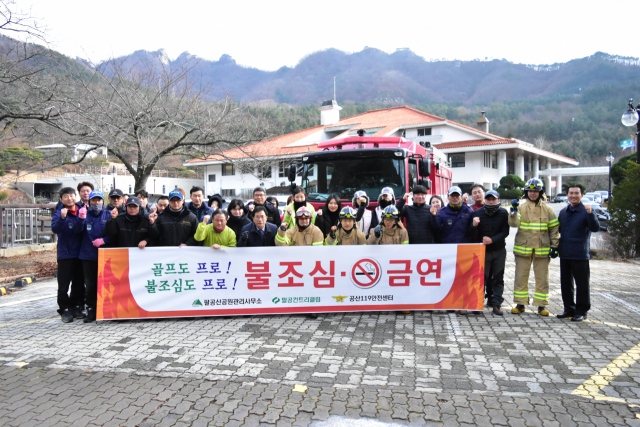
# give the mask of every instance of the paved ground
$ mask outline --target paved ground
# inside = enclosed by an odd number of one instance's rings
[[[0,426],[169,425],[289,425],[340,426],[407,424],[555,426],[588,425],[640,425],[640,370],[634,364],[640,357],[640,266],[594,260],[592,264],[592,309],[588,323],[576,323],[541,317],[529,311],[521,315],[494,316],[487,310],[481,315],[417,312],[407,315],[386,312],[322,315],[316,320],[300,316],[263,316],[223,319],[163,320],[62,324],[57,315],[52,282],[39,282],[18,293],[0,299]],[[552,313],[561,312],[558,261],[554,260],[551,269]],[[506,298],[511,299],[514,262],[508,257]]]

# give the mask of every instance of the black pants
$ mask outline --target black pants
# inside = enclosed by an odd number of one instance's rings
[[[485,255],[485,294],[488,301],[495,305],[501,305],[504,301],[503,297],[504,285],[504,275],[506,259],[506,248],[493,252],[487,251]]]
[[[82,260],[82,264],[84,276],[84,282],[86,286],[85,293],[85,305],[89,308],[95,310],[97,303],[97,285],[98,265],[98,261]]]
[[[560,258],[560,264],[561,286],[562,297],[565,313],[574,313],[577,315],[586,315],[590,308],[590,287],[589,289],[590,273],[589,260],[573,260]],[[574,299],[574,280],[575,284],[576,294]]]
[[[84,306],[84,300],[85,294],[83,270],[81,261],[75,257],[71,259],[61,259],[57,260],[58,264],[58,274],[57,278],[58,286],[57,301],[59,308],[58,313],[62,313],[63,311],[72,307]],[[71,290],[69,294],[69,286],[71,283]]]

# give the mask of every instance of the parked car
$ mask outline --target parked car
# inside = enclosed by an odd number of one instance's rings
[[[594,192],[589,192],[591,193],[587,193],[586,196],[592,196],[594,201],[595,202],[599,204],[602,203],[602,196],[600,193]]]
[[[608,231],[608,222],[610,221],[611,217],[607,209],[603,207],[599,204],[592,201],[585,196],[581,199],[582,205],[590,205],[593,211],[596,215],[598,219],[600,225],[600,229],[604,231]]]
[[[552,203],[567,203],[568,201],[566,194],[561,193],[559,194],[558,194],[551,199]]]

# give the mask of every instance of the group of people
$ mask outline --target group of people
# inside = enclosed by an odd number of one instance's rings
[[[223,199],[214,197],[210,207],[205,201],[203,188],[193,187],[190,192],[191,202],[185,204],[185,192],[177,188],[159,199],[157,205],[149,206],[147,192],[140,191],[127,199],[119,189],[111,190],[106,207],[102,192],[95,191],[90,183],[81,183],[77,189],[81,199],[76,201],[76,190],[69,187],[60,190],[60,202],[52,217],[52,229],[58,236],[58,310],[64,323],[79,318],[89,323],[96,319],[98,251],[101,247],[198,246],[202,245],[217,249],[235,247],[346,245],[444,244],[478,243],[485,244],[485,297],[494,314],[502,315],[507,236],[511,227],[517,228],[514,249],[516,266],[513,314],[521,314],[529,303],[528,279],[532,263],[536,282],[533,301],[540,315],[549,316],[549,258],[561,257],[562,293],[565,311],[557,317],[583,321],[589,308],[589,233],[600,230],[597,219],[590,207],[581,205],[582,190],[576,186],[569,189],[569,205],[557,218],[551,208],[543,203],[544,191],[542,181],[533,178],[527,183],[523,201],[513,200],[509,212],[501,206],[500,195],[494,190],[487,191],[477,183],[470,191],[475,204],[464,203],[462,190],[455,185],[448,190],[447,203],[439,196],[433,195],[427,204],[427,188],[419,184],[397,201],[392,187],[382,188],[375,209],[368,209],[370,200],[364,191],[356,191],[350,205],[343,207],[339,195],[331,195],[317,211],[307,202],[304,188],[296,187],[282,215],[275,200],[270,201],[263,187],[254,188],[252,201],[246,204],[234,198],[223,211]],[[577,289],[577,305],[574,299],[574,278]]]

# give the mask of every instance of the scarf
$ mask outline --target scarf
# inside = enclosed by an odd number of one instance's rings
[[[500,205],[498,204],[494,205],[490,205],[484,204],[484,209],[488,216],[492,216],[500,209]]]
[[[331,212],[328,207],[324,209],[323,210],[323,216],[326,216],[330,221],[330,225],[333,226],[338,224],[339,220],[339,210],[336,210],[336,212]]]
[[[450,203],[449,204],[450,209],[451,209],[456,212],[461,210],[463,204],[462,202],[458,203],[460,204],[454,205]]]

